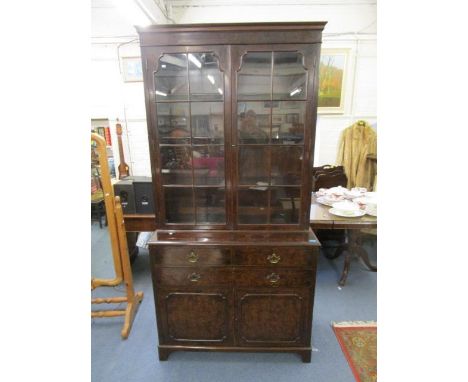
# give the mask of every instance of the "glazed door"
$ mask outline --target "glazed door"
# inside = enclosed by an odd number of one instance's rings
[[[252,290],[242,289],[236,290],[235,304],[236,308],[236,338],[239,346],[289,346],[308,345],[310,341],[310,328],[307,327],[308,313],[310,309],[311,289],[307,288],[281,289],[270,288]]]
[[[232,81],[233,85],[232,98],[232,127],[233,155],[236,166],[233,178],[235,209],[237,218],[234,224],[240,228],[308,227],[310,203],[310,171],[313,146],[315,138],[316,98],[317,66],[320,46],[308,45],[269,45],[267,46],[237,46],[232,48]]]
[[[157,191],[157,204],[156,215],[159,227],[186,228],[222,228],[227,226],[229,215],[227,210],[230,203],[230,185],[226,176],[229,165],[226,153],[230,146],[230,100],[229,94],[230,64],[227,60],[227,47],[207,46],[205,47],[177,47],[145,48],[146,66],[145,74],[147,109],[150,126],[150,150],[152,150],[152,169]]]

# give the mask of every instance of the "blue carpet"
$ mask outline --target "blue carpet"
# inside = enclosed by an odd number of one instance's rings
[[[312,354],[312,362],[308,364],[303,363],[297,354],[183,352],[171,353],[168,361],[159,362],[157,354],[157,333],[148,251],[140,249],[140,253],[132,266],[134,278],[135,290],[144,292],[144,298],[137,313],[129,338],[122,341],[120,334],[123,322],[123,317],[92,319],[91,339],[92,349],[92,382],[147,381],[179,382],[272,382],[292,381],[297,382],[354,382],[354,378],[330,325],[330,321],[363,320],[376,320],[377,273],[368,271],[357,259],[353,259],[346,286],[340,290],[337,285],[343,264],[343,257],[331,261],[321,255],[319,260],[313,321],[312,342],[315,350]],[[92,276],[97,277],[110,277],[114,274],[107,230],[94,223],[92,227]],[[112,295],[123,295],[123,286],[112,288],[100,288],[92,293],[93,297],[100,297]],[[376,246],[367,245],[371,261],[376,262]]]

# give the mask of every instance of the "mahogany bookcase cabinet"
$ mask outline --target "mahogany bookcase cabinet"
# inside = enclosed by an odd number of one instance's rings
[[[294,352],[300,354],[304,362],[310,362],[312,317],[316,271],[319,243],[309,227],[311,184],[316,117],[321,37],[325,22],[296,23],[161,25],[138,29],[140,39],[157,227],[149,243],[159,342],[159,360],[166,360],[171,352],[181,350],[199,351]]]

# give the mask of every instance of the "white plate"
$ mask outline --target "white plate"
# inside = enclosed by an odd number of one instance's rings
[[[330,202],[327,201],[325,197],[320,197],[315,200],[320,204],[327,206],[330,206],[331,207],[333,203],[337,202],[336,201]]]
[[[344,217],[360,217],[365,215],[366,213],[366,211],[360,210],[355,211],[353,215],[344,214],[340,212],[340,211],[333,208],[331,208],[330,210],[329,208],[329,213],[330,213],[337,216]]]

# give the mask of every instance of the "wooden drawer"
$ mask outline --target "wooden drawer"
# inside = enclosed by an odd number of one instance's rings
[[[228,265],[231,263],[230,252],[230,248],[199,248],[187,246],[174,247],[150,247],[150,252],[155,264],[165,266],[194,266],[217,265]]]
[[[314,257],[312,250],[298,247],[272,248],[251,248],[243,248],[235,249],[234,254],[233,261],[235,265],[269,266],[283,267],[312,266],[315,264]]]
[[[173,268],[155,267],[153,271],[154,271],[155,282],[159,285],[166,286],[191,286],[195,287],[202,286],[211,286],[215,285],[220,286],[232,284],[232,280],[233,272],[232,268],[217,268],[211,267],[203,268],[185,267]]]
[[[295,270],[280,268],[276,269],[266,268],[249,269],[245,268],[235,268],[234,273],[234,282],[236,286],[243,287],[309,287],[315,285],[315,270]]]

